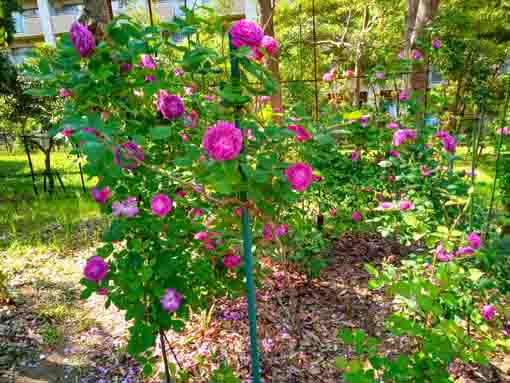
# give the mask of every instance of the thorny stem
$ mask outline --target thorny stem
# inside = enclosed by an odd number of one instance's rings
[[[167,356],[165,343],[164,338],[165,338],[163,330],[160,330],[160,340],[162,351],[163,358],[164,362],[166,379],[166,383],[171,383],[171,378]]]
[[[172,354],[174,359],[180,370],[184,369],[183,368],[173,349],[173,348],[170,343],[164,332],[162,332],[163,337],[166,342],[167,343],[170,350]]]

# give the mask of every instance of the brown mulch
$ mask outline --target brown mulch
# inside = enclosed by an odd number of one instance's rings
[[[402,247],[397,241],[385,239],[376,234],[358,233],[345,233],[335,241],[325,254],[329,262],[318,280],[307,281],[301,273],[267,259],[258,259],[268,274],[257,291],[257,326],[263,381],[267,383],[324,383],[341,382],[340,373],[335,367],[335,358],[339,356],[350,357],[349,350],[336,339],[338,330],[344,328],[359,328],[383,341],[382,352],[393,355],[406,349],[406,339],[391,336],[383,328],[384,319],[392,310],[391,302],[381,292],[367,289],[369,275],[364,269],[364,264],[369,263],[376,267],[383,262],[397,263],[414,249]],[[190,383],[208,383],[211,372],[224,361],[244,383],[249,382],[250,367],[248,325],[245,297],[233,300],[219,299],[208,314],[193,314],[182,334],[168,333],[174,356],[169,353],[169,361],[190,371]],[[107,383],[115,381],[130,383],[143,383],[138,366],[125,353],[128,324],[123,320],[122,313],[113,308],[104,310],[104,297],[96,295],[82,304],[86,313],[97,320],[93,326],[67,340],[65,349],[60,352],[64,359],[60,360],[63,380],[44,379],[51,371],[41,371],[41,378],[32,382],[65,382],[78,375],[81,383]],[[458,365],[452,373],[458,383],[503,383],[501,372],[492,366],[482,368]],[[23,321],[18,329],[11,334],[13,339],[18,336],[25,336],[23,340],[31,352],[37,349],[38,338],[26,336],[27,324],[34,321],[27,310],[20,306],[11,313],[11,322]],[[78,373],[66,370],[66,360],[78,354],[88,362]],[[24,366],[25,375],[37,368],[46,368],[50,361]],[[76,263],[76,272],[81,275],[83,260]],[[161,354],[158,346],[155,354]],[[161,382],[158,377],[152,382]]]
[[[361,328],[371,335],[384,339],[387,344],[386,350],[399,351],[402,345],[400,339],[387,337],[383,325],[384,318],[391,310],[391,305],[380,292],[368,290],[367,285],[369,275],[364,269],[364,264],[369,262],[374,266],[384,261],[395,262],[410,251],[397,242],[385,239],[375,234],[360,234],[346,233],[336,241],[327,254],[329,265],[322,271],[320,279],[308,283],[303,275],[290,269],[285,273],[282,265],[276,265],[267,259],[259,260],[270,273],[257,293],[257,326],[263,376],[266,382],[340,382],[339,373],[334,364],[336,356],[349,357],[349,353],[337,340],[337,331],[342,328]],[[181,364],[196,372],[193,382],[207,382],[206,376],[211,365],[200,364],[199,354],[218,355],[217,359],[225,358],[230,366],[243,381],[249,377],[249,351],[248,324],[245,299],[241,298],[234,301],[220,301],[217,305],[214,319],[203,336],[195,336],[191,342],[186,336],[174,337],[174,349]],[[196,322],[190,322],[186,334],[196,334]],[[184,345],[181,339],[188,339]]]

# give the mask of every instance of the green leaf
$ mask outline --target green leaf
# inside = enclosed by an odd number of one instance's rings
[[[349,329],[342,329],[338,331],[337,338],[347,345],[351,345],[355,343],[354,342],[353,331]]]
[[[165,139],[171,136],[172,132],[171,127],[169,126],[157,126],[149,129],[149,135],[152,139],[157,140]]]

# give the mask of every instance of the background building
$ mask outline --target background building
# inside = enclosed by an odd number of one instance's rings
[[[36,43],[45,42],[51,44],[55,44],[55,36],[68,32],[73,21],[79,17],[83,4],[82,0],[23,0],[23,11],[14,13],[13,17],[15,22],[16,30],[13,43],[9,47],[10,58],[17,63],[21,63]],[[196,0],[196,4],[208,5],[217,9],[218,13],[239,17],[256,17],[256,0]],[[185,5],[185,0],[152,0],[152,8],[154,17],[158,20],[165,21],[171,20],[176,16],[182,15],[181,7]],[[148,5],[147,0],[112,0],[112,8],[114,15],[130,11],[138,15],[148,15]],[[188,0],[188,3],[194,3],[194,0]]]

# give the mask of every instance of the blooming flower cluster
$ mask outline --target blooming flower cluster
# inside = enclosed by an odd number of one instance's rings
[[[445,249],[441,243],[435,249],[434,253],[437,259],[442,262],[447,262],[453,258],[453,257],[458,256],[469,255],[475,253],[475,251],[481,247],[481,240],[480,236],[476,233],[472,231],[467,237],[468,246],[464,246],[460,247],[455,251],[448,253]]]

